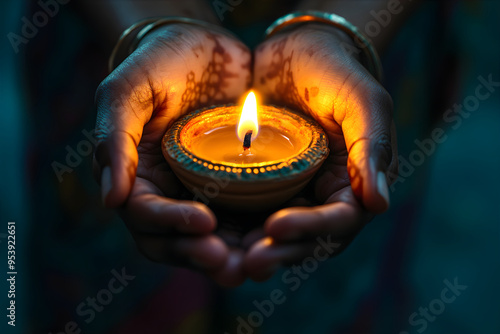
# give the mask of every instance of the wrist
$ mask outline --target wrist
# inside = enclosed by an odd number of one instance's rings
[[[334,40],[334,42],[341,46],[353,58],[361,62],[362,60],[360,55],[359,48],[354,39],[345,32],[333,26],[319,22],[305,22],[284,28],[282,31],[284,33],[307,33],[322,34],[330,40]]]
[[[192,29],[197,26],[199,30],[219,32],[230,36],[234,36],[221,27],[207,22],[206,22],[184,17],[177,17],[169,17],[149,18],[135,23],[123,32],[113,50],[109,60],[109,71],[111,72],[142,43],[146,36],[155,33],[159,30],[160,32],[166,29],[172,29],[171,26],[180,26],[188,29]]]
[[[359,29],[342,17],[335,14],[318,11],[300,11],[290,13],[278,19],[266,29],[266,38],[267,38],[287,28],[306,23],[316,23],[329,26],[341,31],[348,35],[354,42],[356,46],[350,50],[347,50],[349,54],[357,53],[361,59],[360,61],[376,79],[380,81],[382,76],[382,69],[379,57],[373,45],[359,30]],[[345,47],[353,47],[346,39],[343,43]]]

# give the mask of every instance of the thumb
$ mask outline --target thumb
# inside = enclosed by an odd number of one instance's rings
[[[368,210],[375,213],[380,213],[387,210],[390,202],[388,184],[388,178],[397,172],[397,150],[395,126],[392,120],[392,100],[388,93],[377,82],[368,80],[366,83],[353,87],[357,92],[350,92],[351,99],[345,117],[341,122],[343,134],[348,152],[348,159],[347,166],[353,192]]]
[[[132,71],[125,73],[126,80],[115,71],[97,88],[96,99],[97,112],[96,135],[98,142],[94,157],[94,173],[97,180],[101,183],[102,200],[105,207],[114,208],[123,204],[129,196],[135,179],[138,162],[138,156],[137,147],[141,139],[144,125],[148,122],[152,115],[153,110],[152,95],[152,90],[140,74],[136,74]]]
[[[351,184],[355,195],[369,211],[376,213],[385,211],[389,205],[389,193],[386,178],[397,171],[397,161],[396,138],[392,123],[392,100],[388,93],[369,73],[358,60],[342,48],[344,38],[336,29],[323,25],[308,25],[297,28],[287,34],[275,35],[256,50],[254,83],[257,89],[271,102],[293,107],[313,116],[329,134],[331,152],[337,153],[343,158],[346,148],[348,152],[348,168]]]

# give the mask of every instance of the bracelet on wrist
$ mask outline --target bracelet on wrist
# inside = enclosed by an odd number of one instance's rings
[[[286,27],[300,23],[311,22],[323,23],[331,25],[341,30],[354,40],[355,44],[362,50],[362,58],[363,62],[371,74],[380,82],[382,78],[382,67],[380,59],[373,45],[359,30],[359,29],[344,18],[335,14],[318,11],[296,11],[288,14],[279,18],[268,27],[265,33],[265,39],[269,38],[276,33]]]
[[[196,25],[211,31],[218,31],[227,34],[225,30],[218,26],[202,21],[184,17],[170,16],[172,17],[158,17],[145,19],[135,23],[124,31],[119,38],[109,58],[108,65],[109,72],[111,72],[127,57],[136,49],[147,34],[160,27],[169,24],[181,23],[186,24]]]

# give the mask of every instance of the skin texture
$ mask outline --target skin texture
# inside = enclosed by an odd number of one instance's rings
[[[374,214],[385,211],[389,204],[383,195],[388,189],[379,189],[379,173],[393,175],[397,174],[397,154],[395,129],[392,119],[392,100],[386,91],[367,71],[353,55],[346,51],[353,48],[342,48],[343,42],[355,47],[351,40],[333,27],[316,24],[309,24],[296,27],[273,37],[259,46],[255,53],[254,84],[268,102],[289,106],[309,114],[323,127],[328,134],[331,152],[309,189],[305,197],[292,200],[289,207],[273,214],[265,221],[264,230],[266,237],[258,241],[247,250],[244,266],[246,272],[256,281],[270,277],[278,266],[297,262],[306,256],[310,256],[317,243],[315,239],[319,236],[325,238],[329,236],[341,244],[335,255],[343,250]],[[382,187],[387,187],[386,181]]]
[[[232,36],[191,25],[173,24],[156,30],[149,34],[138,49],[117,68],[99,87],[96,97],[98,116],[96,129],[100,142],[96,150],[94,168],[96,176],[101,182],[104,205],[118,210],[140,249],[151,260],[200,270],[224,286],[238,286],[248,277],[259,282],[272,276],[279,266],[293,264],[310,255],[317,245],[316,237],[330,238],[340,244],[333,256],[343,250],[374,214],[385,211],[389,206],[386,176],[397,174],[397,154],[390,96],[359,62],[355,54],[351,55],[341,45],[352,41],[332,26],[313,24],[299,25],[278,34],[261,44],[252,55],[246,47]],[[222,213],[215,214],[203,204],[189,201],[189,196],[172,173],[161,152],[160,144],[162,135],[178,117],[187,112],[208,105],[236,102],[251,85],[257,90],[265,102],[292,107],[314,117],[328,134],[331,154],[309,187],[283,209],[265,216],[251,217],[257,228],[235,231],[234,224],[239,219]]]
[[[194,25],[172,24],[156,30],[146,37],[138,49],[102,82],[96,93],[96,104],[98,113],[96,131],[99,142],[95,155],[94,172],[101,183],[103,202],[106,207],[117,208],[141,251],[151,260],[176,265],[192,267],[216,275],[233,261],[226,243],[212,233],[216,226],[216,219],[213,213],[203,204],[181,199],[185,191],[173,174],[162,154],[160,145],[161,139],[167,128],[178,118],[189,110],[209,105],[234,102],[247,90],[251,81],[250,64],[251,56],[249,50],[234,37],[200,28]]]

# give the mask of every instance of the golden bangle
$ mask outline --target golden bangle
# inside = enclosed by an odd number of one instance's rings
[[[379,81],[382,79],[382,67],[380,59],[373,45],[359,30],[359,29],[344,18],[335,14],[318,11],[296,11],[279,18],[266,29],[265,35],[267,39],[284,28],[294,24],[309,22],[316,22],[329,24],[343,31],[351,37],[364,53],[364,54],[369,72]]]
[[[155,29],[166,24],[179,23],[190,24],[195,25],[214,31],[214,30],[228,35],[227,31],[220,27],[206,22],[189,18],[172,16],[173,17],[159,17],[142,20],[134,24],[123,32],[113,50],[108,63],[109,72],[112,72],[116,68],[115,64],[117,55],[121,50],[125,40],[129,39],[132,34],[138,30],[139,30],[131,42],[126,50],[126,56],[130,55],[135,50],[146,35]]]

